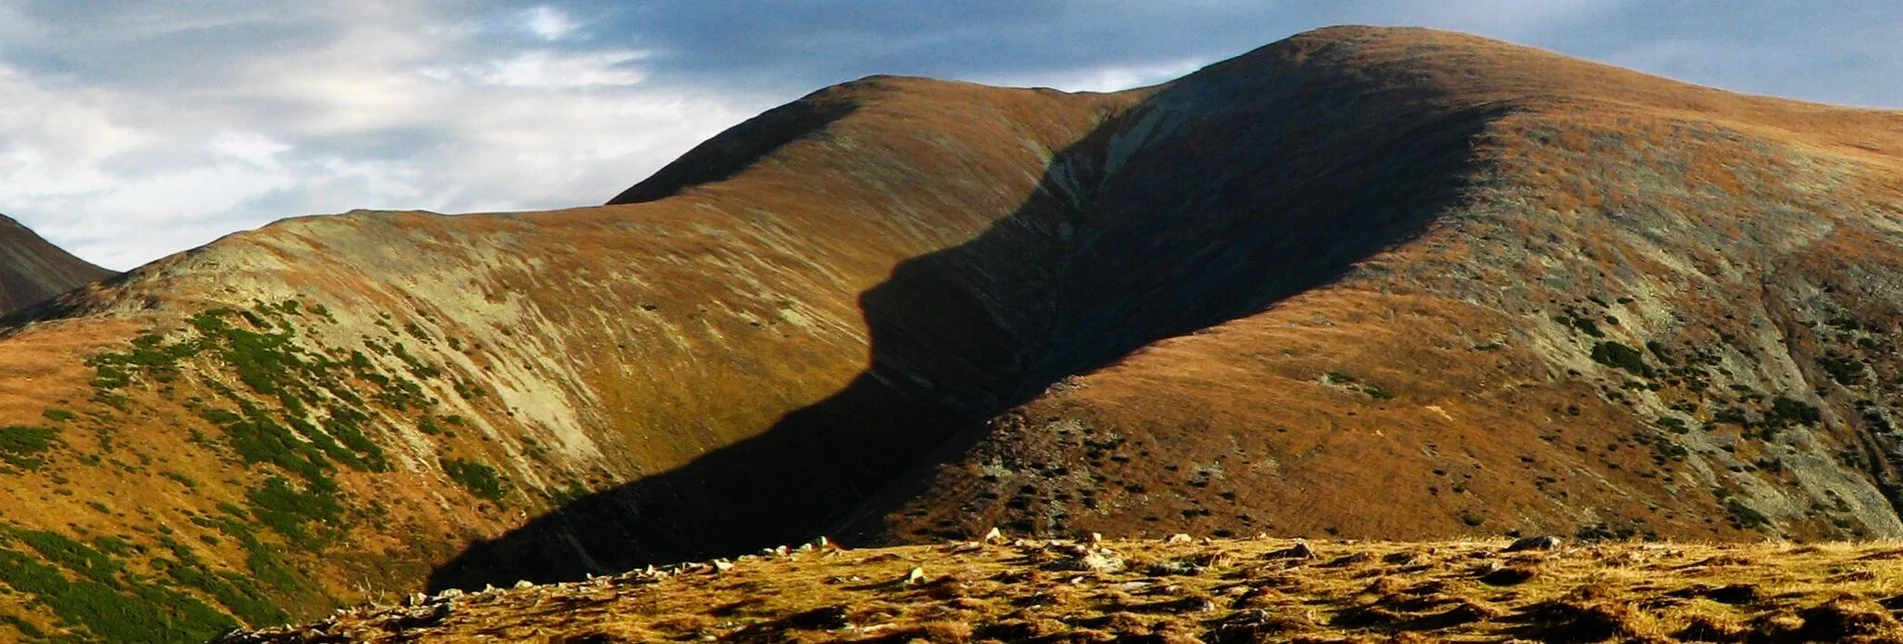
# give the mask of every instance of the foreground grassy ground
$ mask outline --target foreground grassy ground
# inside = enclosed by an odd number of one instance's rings
[[[223,642],[747,642],[1491,642],[1506,641],[1903,642],[1903,628],[1892,611],[1903,605],[1903,543],[1749,544],[1615,543],[1510,551],[1506,540],[1425,543],[1177,539],[1158,541],[964,543],[862,550],[813,548],[596,578],[586,582],[412,598],[402,606],[348,610],[320,623],[228,635]]]

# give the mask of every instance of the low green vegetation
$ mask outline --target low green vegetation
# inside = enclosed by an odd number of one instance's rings
[[[1676,360],[1665,346],[1661,343],[1657,341],[1647,341],[1645,345],[1647,349],[1660,363],[1669,367],[1676,365]]]
[[[237,625],[235,620],[191,595],[166,587],[128,570],[116,556],[54,532],[6,528],[3,532],[27,549],[0,547],[0,576],[11,589],[32,595],[31,602],[49,609],[68,627],[81,630],[77,637],[61,638],[79,641],[100,640],[123,642],[202,642]]]
[[[1728,498],[1723,501],[1731,520],[1741,528],[1750,529],[1771,525],[1771,521],[1767,516],[1745,504],[1737,498]]]
[[[1605,336],[1604,332],[1600,330],[1595,322],[1572,310],[1566,314],[1555,316],[1554,321],[1594,338],[1601,338]]]
[[[291,563],[299,557],[326,551],[349,530],[349,503],[333,476],[342,468],[375,472],[389,468],[385,452],[372,437],[381,416],[406,413],[433,425],[441,420],[429,411],[438,403],[417,379],[441,378],[442,370],[409,351],[397,338],[364,339],[366,351],[314,350],[299,342],[300,322],[337,322],[327,309],[294,301],[245,308],[217,308],[194,315],[176,331],[142,333],[121,350],[91,356],[94,411],[45,410],[49,427],[0,427],[0,459],[19,468],[40,467],[62,424],[78,421],[105,428],[138,409],[141,390],[172,398],[174,387],[189,378],[191,397],[175,401],[203,421],[180,429],[195,444],[255,470],[241,501],[220,503],[216,513],[189,517],[202,532],[184,533],[165,523],[143,533],[164,547],[155,550],[151,541],[98,540],[96,548],[49,533],[16,537],[28,546],[8,550],[0,540],[0,582],[37,597],[86,641],[203,641],[241,620],[254,625],[286,622],[289,608],[320,609],[329,604],[323,589]],[[508,494],[507,482],[492,468],[475,462],[444,461],[454,480],[480,498],[499,500]],[[223,569],[200,557],[205,547],[241,547],[244,558],[239,570]],[[195,491],[202,483],[185,474],[154,467],[150,471]],[[132,572],[120,561],[134,555],[147,567]],[[402,362],[387,370],[365,352]],[[110,452],[111,436],[101,428],[101,443]],[[407,328],[422,343],[435,340]]]
[[[286,538],[290,543],[309,549],[320,547],[327,539],[330,533],[341,526],[343,507],[337,496],[335,485],[328,479],[317,479],[300,490],[286,478],[272,477],[247,493],[251,513],[262,524]]]
[[[0,460],[15,467],[26,469],[38,469],[45,463],[43,454],[51,448],[59,431],[56,427],[9,426],[0,428]]]
[[[1841,355],[1834,351],[1829,351],[1824,355],[1817,358],[1818,364],[1832,380],[1847,386],[1862,384],[1865,378],[1865,368],[1861,362],[1853,358]]]
[[[1821,421],[1821,411],[1818,407],[1788,397],[1778,396],[1772,400],[1771,409],[1766,415],[1764,424],[1771,428],[1780,428],[1790,425],[1815,425]]]
[[[1654,373],[1651,367],[1645,363],[1643,355],[1636,349],[1616,341],[1604,341],[1595,344],[1591,352],[1591,358],[1599,364],[1623,370],[1635,376],[1652,377]]]
[[[1382,401],[1390,400],[1396,397],[1394,393],[1379,386],[1371,383],[1366,383],[1347,373],[1340,371],[1329,371],[1323,375],[1324,382],[1366,394],[1375,400]]]
[[[505,483],[500,475],[492,468],[481,463],[451,458],[443,458],[440,463],[449,476],[472,494],[480,498],[499,501],[506,495],[507,491]]]

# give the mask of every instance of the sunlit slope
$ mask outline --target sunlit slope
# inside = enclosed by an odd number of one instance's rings
[[[1302,34],[1154,88],[1087,95],[880,76],[824,90],[721,134],[601,208],[467,216],[371,212],[296,219],[236,235],[30,310],[0,343],[0,551],[1,608],[19,633],[188,642],[230,625],[315,616],[338,604],[435,588],[568,580],[654,562],[733,554],[829,532],[868,541],[934,540],[1002,525],[1020,533],[1137,535],[1176,532],[1419,538],[1519,532],[1733,539],[1899,535],[1891,386],[1903,373],[1892,348],[1898,308],[1901,116],[1730,94],[1479,38],[1414,29],[1338,28]]]
[[[904,260],[967,240],[1029,203],[1046,162],[1128,99],[991,88],[915,79],[879,78],[831,88],[803,100],[839,112],[826,127],[762,152],[744,175],[660,202],[542,213],[457,216],[372,212],[289,220],[154,263],[115,281],[40,307],[0,343],[0,448],[9,453],[0,499],[8,540],[0,546],[0,579],[21,592],[0,600],[29,633],[85,632],[120,641],[200,640],[238,619],[256,625],[327,611],[335,603],[416,590],[471,540],[493,536],[577,498],[681,467],[707,453],[765,432],[784,415],[826,398],[864,368],[868,333],[857,300]],[[808,463],[814,496],[786,509],[821,517],[867,494],[943,438],[923,431]],[[124,605],[131,618],[105,618],[85,606]],[[710,513],[704,526],[677,518],[688,533],[729,520]]]
[[[1405,159],[1446,129],[1415,124],[1440,109],[1485,110],[1490,116],[1451,153],[1466,157],[1454,198],[1434,206],[1420,190],[1369,203],[1368,192],[1416,176],[1406,170],[1355,182],[1350,169],[1260,179],[1298,193],[1329,189],[1354,206],[1287,210],[1274,203],[1230,213],[1231,221],[1290,218],[1331,232],[1262,262],[1333,251],[1387,211],[1429,218],[1416,237],[1356,261],[1332,282],[1196,333],[1159,342],[1107,368],[1066,380],[1003,417],[921,488],[897,496],[883,533],[899,537],[962,533],[998,522],[1027,530],[1155,533],[1179,528],[1367,537],[1436,536],[1509,531],[1748,538],[1763,533],[1812,538],[1899,534],[1892,385],[1903,373],[1895,354],[1900,197],[1898,115],[1723,93],[1479,38],[1412,30],[1339,29],[1307,34],[1198,73],[1240,77],[1232,92],[1280,106],[1289,84],[1304,86],[1333,111],[1376,110],[1357,122],[1376,132],[1415,129],[1384,158]],[[1253,150],[1298,164],[1328,164],[1370,146],[1350,128],[1303,129]],[[1078,284],[1125,292],[1151,271],[1111,271],[1095,265],[1081,270]],[[1250,75],[1241,71],[1276,64],[1329,71],[1355,91],[1313,83],[1291,71]],[[1111,254],[1083,260],[1181,267],[1146,254]],[[1255,274],[1267,283],[1285,274],[1271,268]],[[1167,104],[1176,88],[1148,101]]]

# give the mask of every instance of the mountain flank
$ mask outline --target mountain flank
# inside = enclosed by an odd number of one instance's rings
[[[87,284],[103,280],[113,275],[111,271],[98,267],[67,253],[9,217],[0,214],[0,315],[11,313]]]
[[[1341,27],[1298,35],[1155,87],[1099,95],[879,76],[824,89],[721,134],[602,206],[533,213],[366,212],[290,219],[177,255],[15,314],[0,342],[0,581],[0,627],[19,637],[198,642],[230,627],[307,619],[356,602],[525,581],[564,583],[652,564],[734,555],[830,533],[856,544],[941,543],[997,526],[1035,537],[1205,535],[1452,540],[1519,532],[1582,539],[1813,540],[1900,536],[1897,425],[1903,229],[1903,115],[1725,93],[1473,36],[1415,29]]]

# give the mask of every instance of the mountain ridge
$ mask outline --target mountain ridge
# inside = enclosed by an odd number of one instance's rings
[[[1903,115],[1728,94],[1485,39],[1429,30],[1350,27],[1307,32],[1155,87],[1099,95],[878,76],[821,90],[718,135],[602,206],[533,213],[360,213],[292,219],[176,255],[14,316],[0,344],[0,368],[24,385],[0,389],[0,514],[0,581],[23,592],[0,600],[16,631],[177,642],[417,591],[573,579],[657,563],[740,553],[832,532],[868,544],[966,538],[994,525],[1035,535],[1271,532],[1283,536],[1453,538],[1509,532],[1736,540],[1897,536],[1902,445],[1883,385],[1903,378],[1893,343],[1903,312],[1897,289]],[[132,617],[104,622],[85,605],[123,605]]]

